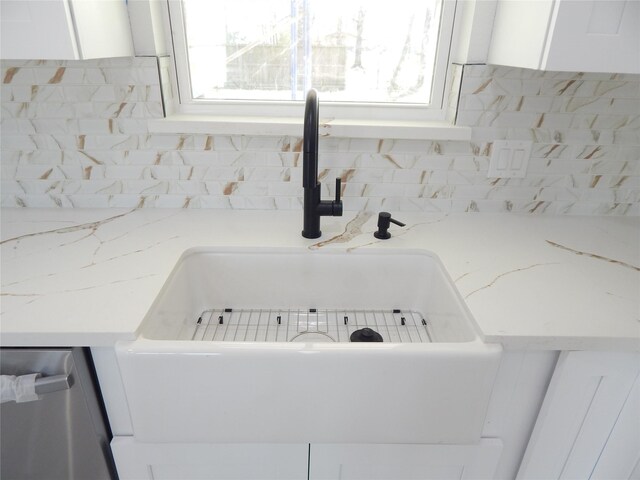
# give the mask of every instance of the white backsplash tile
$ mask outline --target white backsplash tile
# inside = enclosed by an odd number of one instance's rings
[[[640,215],[640,75],[547,72],[487,65],[453,65],[452,82],[455,86],[447,116],[459,125],[472,127],[472,141],[443,141],[386,139],[320,138],[320,173],[324,196],[334,196],[334,177],[342,178],[345,210],[371,210],[447,212],[512,212],[538,214],[567,214]],[[2,147],[1,151],[2,205],[9,207],[104,208],[109,207],[150,208],[301,209],[301,138],[293,136],[262,136],[148,133],[148,120],[163,117],[158,66],[166,64],[167,58],[142,57],[83,61],[1,61]],[[499,138],[534,141],[527,176],[522,179],[487,178],[492,143]]]

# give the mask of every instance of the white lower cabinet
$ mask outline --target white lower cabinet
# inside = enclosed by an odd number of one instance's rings
[[[623,480],[640,479],[640,355],[635,353],[590,352],[562,352],[547,392],[518,474],[518,480],[560,479]]]
[[[120,480],[427,480],[432,479],[557,480],[640,480],[640,353],[573,351],[559,352],[504,352],[496,379],[481,439],[477,443],[452,445],[430,444],[336,444],[316,443],[284,444],[264,443],[260,444],[146,443],[136,442],[128,417],[124,391],[117,375],[106,375],[116,365],[114,352],[94,351],[94,358],[103,391],[110,392],[105,398],[112,428],[116,435],[111,444]]]
[[[391,444],[381,445],[367,444],[363,445],[351,444],[310,444],[309,480],[467,480],[475,480],[492,479],[502,450],[502,443],[496,439],[482,439],[479,444],[469,445],[427,445]]]
[[[114,437],[111,446],[121,480],[328,480],[473,480],[492,479],[502,450],[502,443],[496,439],[484,439],[474,445],[346,444],[215,444],[138,443],[131,437]]]
[[[234,444],[138,443],[131,437],[114,437],[111,446],[120,480],[301,480],[307,478],[309,444]]]

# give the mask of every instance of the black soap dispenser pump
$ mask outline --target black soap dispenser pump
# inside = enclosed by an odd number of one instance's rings
[[[388,231],[391,222],[401,227],[405,227],[405,224],[396,220],[392,218],[390,212],[380,212],[378,217],[378,221],[377,225],[379,229],[373,234],[375,238],[384,240],[388,239],[392,236]]]

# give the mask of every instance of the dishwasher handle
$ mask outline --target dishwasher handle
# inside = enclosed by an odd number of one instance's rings
[[[34,374],[12,375],[5,374],[1,375],[0,390],[0,403],[4,403],[13,401],[17,403],[23,403],[37,400],[51,393],[69,390],[74,383],[73,378],[70,374],[66,374],[47,376],[43,376],[39,373]]]
[[[36,394],[41,395],[66,390],[71,388],[74,382],[72,376],[63,374],[64,375],[56,375],[44,377],[40,377],[36,379],[34,388]]]

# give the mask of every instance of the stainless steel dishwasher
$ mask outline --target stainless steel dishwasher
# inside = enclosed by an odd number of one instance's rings
[[[35,381],[35,391],[40,399],[22,403],[11,401],[0,405],[0,477],[4,480],[32,479],[53,480],[91,480],[116,479],[117,475],[109,447],[111,436],[96,382],[88,348],[1,348],[0,353],[0,371],[2,375],[13,375],[17,376],[35,373],[41,374]]]

